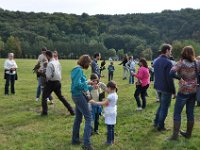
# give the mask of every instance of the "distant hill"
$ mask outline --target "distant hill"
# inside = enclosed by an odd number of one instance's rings
[[[152,49],[154,56],[163,42],[171,43],[176,40],[192,40],[196,42],[200,42],[200,10],[188,9],[177,11],[166,10],[161,13],[139,14],[113,15],[98,15],[90,16],[85,13],[81,15],[58,13],[49,14],[47,13],[29,13],[16,11],[16,12],[0,9],[0,35],[1,39],[0,41],[1,55],[5,56],[8,51],[13,51],[18,53],[17,57],[34,57],[39,54],[41,47],[45,46],[52,50],[57,49],[63,58],[76,58],[84,53],[92,54],[98,51],[104,54],[108,57],[115,55],[115,51],[120,54],[127,53],[134,55],[136,57],[140,57],[145,49]]]

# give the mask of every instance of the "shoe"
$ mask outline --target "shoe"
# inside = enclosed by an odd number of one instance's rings
[[[94,150],[94,148],[90,145],[83,145],[82,148],[84,150]]]
[[[158,99],[156,99],[157,104],[159,102],[161,101]]]
[[[143,108],[139,107],[135,110],[140,111],[142,111],[142,109]]]
[[[36,102],[40,101],[39,100],[39,98],[36,98]]]
[[[75,112],[73,111],[70,112],[71,116],[75,116]]]
[[[194,124],[194,122],[193,121],[189,121],[188,123],[187,121],[187,131],[186,132],[182,131],[180,131],[180,134],[184,137],[188,139],[191,138],[193,128]]]

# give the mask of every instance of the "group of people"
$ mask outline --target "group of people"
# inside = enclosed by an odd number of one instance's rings
[[[49,51],[45,48],[42,48],[37,64],[34,70],[37,73],[38,83],[36,99],[37,102],[42,91],[42,116],[48,116],[48,108],[47,101],[53,99],[50,93],[54,92],[58,98],[68,110],[71,115],[75,115],[72,136],[72,144],[76,145],[81,144],[80,137],[80,126],[84,115],[85,123],[83,142],[83,149],[89,150],[93,150],[90,140],[91,135],[95,134],[99,134],[99,118],[102,114],[102,106],[104,106],[103,113],[107,127],[107,137],[106,144],[110,145],[114,144],[114,132],[117,115],[117,105],[118,97],[117,93],[118,89],[115,81],[113,81],[113,73],[115,69],[112,60],[108,68],[108,77],[109,81],[107,85],[101,82],[101,70],[103,66],[99,67],[98,62],[101,58],[101,53],[95,53],[93,61],[89,55],[82,55],[79,59],[76,66],[71,70],[71,90],[72,98],[75,104],[75,109],[73,109],[61,92],[61,66],[58,59],[58,53]],[[150,85],[150,75],[153,71],[154,85],[160,103],[154,121],[154,126],[157,131],[166,131],[165,120],[168,114],[168,110],[171,103],[172,95],[176,95],[176,101],[174,109],[174,122],[173,133],[169,140],[177,140],[180,133],[183,137],[187,138],[191,137],[194,124],[194,110],[199,77],[198,75],[200,71],[200,62],[195,57],[195,53],[192,46],[188,46],[184,47],[181,53],[180,59],[177,63],[173,63],[170,59],[172,55],[172,46],[168,44],[163,44],[159,55],[153,62],[149,68],[146,59],[140,59],[138,63],[131,57],[125,57],[123,61],[118,65],[123,65],[124,73],[123,79],[126,79],[129,71],[130,75],[129,80],[130,85],[134,83],[134,78],[136,78],[136,88],[134,96],[138,106],[137,110],[141,110],[146,108],[146,102],[147,90]],[[5,87],[5,95],[9,95],[9,84],[11,81],[11,93],[15,94],[14,84],[17,79],[17,65],[14,59],[14,53],[9,53],[4,65],[6,82]],[[181,123],[181,114],[185,105],[186,105],[187,123],[187,131],[180,131]],[[92,73],[89,79],[85,77],[83,70],[87,70],[91,66]],[[176,92],[174,81],[174,79],[179,80],[179,90]],[[136,64],[140,65],[138,70],[136,73]],[[105,92],[108,92],[107,97],[105,97]],[[141,104],[140,96],[141,96],[142,102]]]

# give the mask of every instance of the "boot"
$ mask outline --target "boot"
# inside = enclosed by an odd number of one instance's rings
[[[194,124],[194,121],[188,121],[187,124],[187,130],[185,133],[184,131],[180,131],[180,134],[184,137],[189,139],[190,138],[191,138],[193,128]]]
[[[168,139],[171,140],[177,140],[179,135],[180,125],[181,127],[181,122],[179,121],[174,121],[174,125],[173,132],[172,136]]]

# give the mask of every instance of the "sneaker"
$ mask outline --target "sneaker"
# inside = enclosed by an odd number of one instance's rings
[[[83,145],[82,148],[84,150],[94,150],[94,148],[90,145]]]
[[[158,99],[156,99],[156,102],[160,102],[160,100]]]
[[[39,98],[36,98],[36,102],[40,101],[39,100]]]
[[[139,107],[135,110],[140,111],[142,111],[142,109],[143,108]]]

